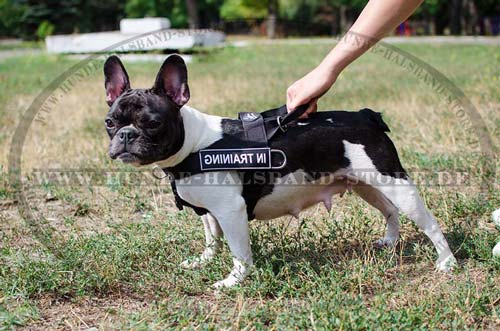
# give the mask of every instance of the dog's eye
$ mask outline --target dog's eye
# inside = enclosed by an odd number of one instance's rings
[[[112,128],[115,126],[112,120],[110,119],[106,119],[105,121],[106,127],[111,129]]]
[[[159,121],[153,120],[149,120],[151,121],[148,121],[146,125],[148,127],[146,128],[153,129],[157,128],[162,124]]]

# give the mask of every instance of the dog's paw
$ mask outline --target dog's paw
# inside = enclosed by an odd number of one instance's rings
[[[449,256],[440,261],[439,259],[436,265],[436,270],[438,271],[445,272],[449,272],[451,271],[458,266],[457,260],[456,259],[453,255],[449,255]]]
[[[500,208],[496,210],[492,213],[492,219],[493,223],[499,227],[500,227]]]
[[[180,266],[185,269],[196,269],[201,267],[203,263],[198,259],[193,259],[195,260],[186,260],[181,263]]]
[[[230,276],[223,280],[217,282],[212,285],[214,289],[215,288],[217,290],[224,288],[229,288],[239,284],[241,281],[239,278],[231,275]]]
[[[492,251],[493,256],[498,257],[500,257],[500,242],[498,242],[495,246]]]
[[[398,239],[396,238],[386,237],[384,237],[374,242],[374,246],[378,247],[379,248],[393,247],[396,243]]]

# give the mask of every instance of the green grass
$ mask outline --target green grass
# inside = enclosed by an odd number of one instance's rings
[[[42,41],[21,41],[23,42],[16,43],[0,44],[0,51],[9,50],[14,50],[33,49],[40,49],[44,47],[44,42]]]
[[[204,240],[201,222],[192,211],[176,211],[168,184],[128,185],[120,178],[109,179],[100,186],[37,186],[26,189],[31,209],[40,216],[38,226],[28,226],[19,215],[15,192],[6,180],[7,156],[10,139],[22,113],[41,89],[76,61],[67,58],[47,55],[18,57],[0,61],[0,117],[1,129],[0,228],[0,330],[20,326],[43,329],[69,328],[134,329],[196,328],[205,329],[410,329],[497,329],[500,325],[500,260],[492,258],[491,249],[500,238],[500,233],[490,222],[491,212],[500,206],[498,185],[482,191],[478,185],[483,174],[490,183],[499,185],[496,173],[484,175],[477,149],[470,145],[462,124],[440,95],[399,67],[374,54],[367,54],[344,72],[332,90],[321,99],[320,109],[358,109],[366,106],[383,112],[405,168],[430,172],[457,169],[467,173],[468,182],[459,186],[419,185],[419,191],[439,221],[461,266],[451,274],[438,274],[432,269],[436,255],[431,243],[407,218],[402,218],[402,241],[393,249],[377,250],[371,243],[383,234],[384,218],[354,195],[336,198],[330,215],[321,208],[306,211],[300,221],[284,218],[267,222],[251,222],[251,236],[255,265],[244,285],[216,294],[208,287],[231,271],[231,261],[227,246],[214,262],[200,270],[182,270],[179,263],[202,252]],[[234,116],[240,110],[262,110],[283,104],[286,87],[314,66],[328,50],[328,45],[257,45],[250,48],[225,48],[197,56],[189,68],[192,105],[208,113]],[[102,124],[106,108],[100,70],[71,91],[51,113],[48,124],[33,123],[23,151],[23,169],[26,175],[34,168],[98,168],[130,169],[110,161],[106,155],[107,139]],[[497,92],[500,59],[497,48],[483,46],[403,45],[403,49],[435,66],[461,88],[477,108],[494,141],[498,145],[500,97]],[[134,88],[152,85],[159,63],[126,64]]]

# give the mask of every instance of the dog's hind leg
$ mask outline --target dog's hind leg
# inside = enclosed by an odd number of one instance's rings
[[[364,145],[351,143],[344,140],[345,153],[351,164],[350,174],[359,180],[358,181],[371,186],[378,190],[401,212],[405,214],[416,223],[419,228],[428,236],[433,243],[438,253],[437,269],[445,271],[450,269],[457,263],[437,222],[433,216],[426,208],[423,203],[413,182],[409,179],[382,174],[373,163],[373,159],[367,155]],[[393,168],[394,162],[398,161],[397,154],[393,154]],[[391,148],[387,146],[381,149],[389,151]],[[384,168],[391,168],[391,165],[386,164]]]
[[[197,268],[205,264],[213,259],[220,249],[222,245],[221,240],[222,235],[222,231],[217,221],[214,216],[209,213],[201,216],[203,222],[205,234],[205,249],[201,255],[201,256],[193,260],[186,260],[181,263],[181,267],[189,269]]]
[[[377,187],[399,210],[413,220],[420,229],[427,235],[434,245],[438,253],[438,258],[436,268],[442,271],[448,271],[456,265],[456,260],[452,253],[444,236],[434,216],[428,211],[419,195],[415,186],[411,180],[398,178],[394,180],[391,184],[379,184]]]
[[[397,207],[390,201],[379,191],[375,188],[369,185],[362,183],[353,186],[353,190],[363,199],[382,213],[386,219],[387,225],[384,237],[376,241],[375,244],[379,246],[393,246],[399,238],[399,213]]]

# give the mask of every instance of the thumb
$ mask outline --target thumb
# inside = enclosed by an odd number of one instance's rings
[[[305,113],[299,118],[307,118],[309,114],[313,113],[317,111],[317,106],[318,98],[314,98],[309,101],[309,106]]]
[[[287,92],[287,104],[286,102],[287,107],[287,111],[290,112],[292,111],[299,106],[300,106],[309,102],[309,100],[304,100],[304,98],[294,92],[293,90],[289,89]]]
[[[286,100],[287,111],[289,112],[291,111],[297,106],[296,103],[297,98],[295,96],[295,92],[293,86],[293,85],[287,89]]]

